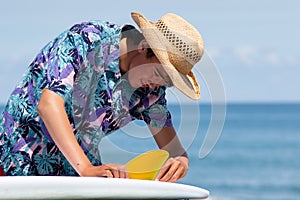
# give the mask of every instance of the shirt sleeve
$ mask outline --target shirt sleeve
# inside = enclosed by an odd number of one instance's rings
[[[60,35],[54,40],[52,41],[44,48],[42,53],[45,59],[44,65],[45,69],[45,74],[46,84],[44,87],[54,92],[62,97],[65,101],[70,98],[73,89],[74,77],[81,67],[84,58],[86,53],[86,45],[83,41],[81,36],[74,34],[69,31],[66,31]]]
[[[85,22],[78,24],[76,24],[66,31],[61,34],[47,45],[43,50],[43,55],[45,59],[45,70],[47,83],[45,87],[60,95],[65,100],[71,98],[76,78],[82,75],[83,70],[86,74],[86,79],[81,79],[87,86],[92,80],[90,78],[96,70],[97,73],[103,66],[103,60],[102,49],[101,43],[106,42],[106,40],[110,40],[110,35],[104,35],[103,24],[96,22]]]
[[[171,114],[167,108],[167,101],[165,97],[165,88],[161,87],[159,90],[159,98],[157,101],[142,112],[143,118],[145,122],[149,125],[153,127],[161,128],[165,127],[172,126]]]

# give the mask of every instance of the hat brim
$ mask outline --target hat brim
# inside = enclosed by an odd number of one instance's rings
[[[158,29],[156,28],[154,23],[148,20],[140,13],[132,12],[131,15],[136,24],[138,25],[142,32],[147,42],[162,65],[163,65],[166,72],[169,76],[174,86],[187,96],[192,99],[196,100],[200,99],[200,87],[193,72],[192,71],[185,75],[179,72],[175,67],[170,61],[166,46],[168,42]]]

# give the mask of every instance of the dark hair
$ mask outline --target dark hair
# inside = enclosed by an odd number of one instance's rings
[[[134,42],[135,45],[138,45],[141,41],[141,40],[145,39],[142,33],[136,29],[133,25],[124,25],[122,29],[121,39],[123,38],[127,38]],[[147,57],[150,58],[154,56],[156,56],[151,48],[147,48]]]

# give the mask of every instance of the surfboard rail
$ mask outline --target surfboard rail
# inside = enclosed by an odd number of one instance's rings
[[[73,177],[51,176],[7,176],[5,177],[0,177],[0,199],[206,199],[209,195],[209,191],[205,190],[205,189],[189,185],[178,183],[169,183],[156,181],[128,179],[107,178],[87,177]]]

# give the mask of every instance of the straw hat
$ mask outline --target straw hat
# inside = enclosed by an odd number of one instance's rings
[[[138,25],[151,48],[163,66],[172,81],[173,85],[190,98],[195,100],[200,98],[200,87],[192,70],[193,66],[201,59],[204,51],[204,42],[199,32],[189,23],[179,16],[170,13],[165,15],[155,23],[148,20],[140,13],[132,12],[131,15],[136,24]]]

